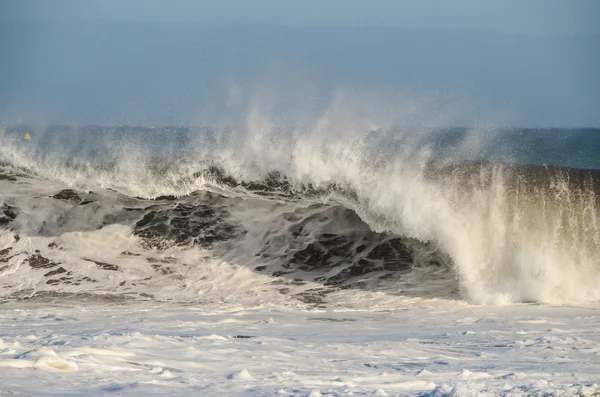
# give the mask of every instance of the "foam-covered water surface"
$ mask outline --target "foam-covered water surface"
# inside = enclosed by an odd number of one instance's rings
[[[593,395],[598,393],[596,333],[600,278],[599,174],[589,162],[570,169],[565,161],[548,164],[492,152],[504,131],[470,129],[451,139],[438,129],[388,129],[369,122],[338,124],[331,114],[301,128],[281,128],[254,114],[242,128],[186,129],[96,129],[77,135],[74,130],[31,130],[27,141],[17,127],[0,134],[0,319],[0,364],[7,376],[0,380],[0,389],[41,395],[76,394],[222,394],[314,396],[359,395]]]

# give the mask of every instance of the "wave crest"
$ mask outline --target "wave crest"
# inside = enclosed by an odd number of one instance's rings
[[[54,160],[51,154],[42,154],[5,139],[0,159],[44,178],[57,179],[69,186],[86,189],[111,188],[135,197],[183,196],[214,187],[232,197],[248,195],[276,201],[318,203],[340,205],[355,212],[373,231],[416,240],[433,245],[450,259],[450,265],[458,276],[462,295],[475,302],[494,303],[533,301],[564,303],[598,301],[600,297],[600,223],[598,201],[598,173],[594,171],[540,166],[520,166],[505,163],[464,160],[473,148],[472,133],[458,140],[453,159],[431,151],[437,135],[432,131],[414,132],[379,130],[359,124],[353,128],[342,128],[330,122],[319,122],[305,130],[282,130],[253,120],[253,124],[242,130],[233,129],[200,134],[195,141],[189,139],[186,155],[156,157],[136,148],[139,143],[121,148],[117,160],[103,164],[87,159],[72,158],[70,167]]]

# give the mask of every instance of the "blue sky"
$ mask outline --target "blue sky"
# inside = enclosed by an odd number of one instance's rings
[[[409,28],[490,29],[503,32],[521,32],[546,34],[583,33],[600,33],[600,2],[593,0],[495,0],[423,0],[419,1],[393,0],[287,0],[222,0],[218,1],[178,0],[174,1],[166,0],[51,0],[3,0],[3,19],[39,19],[62,21],[82,19],[96,19],[155,22],[232,23],[274,23],[296,25],[349,25],[396,26]]]
[[[445,103],[459,97],[464,105],[464,116],[455,122],[464,124],[473,123],[495,114],[510,114],[510,123],[537,126],[600,126],[600,1],[513,0],[401,1],[316,0],[292,1],[254,0],[192,1],[4,0],[0,2],[0,52],[4,59],[0,66],[0,123],[29,122],[52,122],[114,124],[168,124],[211,123],[231,101],[232,90],[247,98],[267,85],[300,96],[306,91],[323,103],[341,87],[355,87],[357,92],[408,92],[430,96],[435,92]]]

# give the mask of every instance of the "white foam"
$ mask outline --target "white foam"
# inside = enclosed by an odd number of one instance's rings
[[[239,381],[247,381],[254,380],[254,377],[245,369],[240,370],[242,371],[235,372],[228,375],[228,379]]]
[[[326,395],[450,395],[512,394],[581,395],[599,393],[600,389],[594,382],[600,369],[598,339],[598,318],[585,315],[590,309],[523,305],[513,306],[508,317],[506,307],[466,307],[445,301],[430,302],[428,307],[400,302],[394,311],[378,312],[329,309],[325,314],[280,307],[246,309],[233,313],[196,305],[141,303],[114,305],[87,304],[73,305],[21,301],[3,304],[0,310],[0,334],[5,342],[14,340],[13,352],[0,351],[1,389],[6,387],[25,395],[43,395],[47,393],[104,395],[111,390],[125,396],[155,394],[193,394],[201,390],[203,395],[269,395],[280,394],[306,396],[314,391]],[[557,322],[569,322],[564,327],[571,335],[549,330],[547,324],[528,324],[528,330],[536,336],[529,341],[515,331],[523,327],[522,321],[536,315]],[[207,335],[234,335],[250,329],[257,338],[224,340],[203,337]],[[466,338],[461,332],[463,325],[457,322],[467,316],[482,319],[471,324],[476,333]],[[335,319],[353,319],[357,321],[306,321],[314,316]],[[177,320],[194,325],[189,327],[177,327]],[[223,321],[234,316],[237,322]],[[487,357],[478,356],[476,352],[485,352]]]

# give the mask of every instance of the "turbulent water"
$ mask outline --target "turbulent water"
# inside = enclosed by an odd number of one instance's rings
[[[501,303],[529,301],[570,304],[600,300],[600,225],[598,155],[599,130],[533,130],[380,128],[365,123],[352,125],[321,120],[300,128],[277,127],[263,120],[253,120],[251,127],[199,128],[10,127],[0,133],[0,299],[17,299],[69,295],[92,299],[147,299],[193,302],[228,300],[225,286],[233,286],[262,302],[291,301],[317,307],[328,304],[330,297],[346,289],[423,297],[462,298],[479,303]]]

